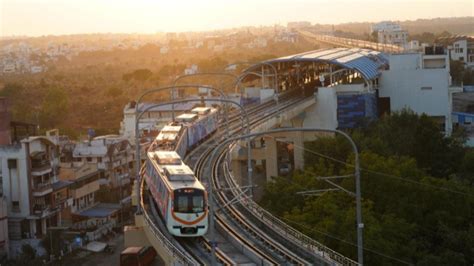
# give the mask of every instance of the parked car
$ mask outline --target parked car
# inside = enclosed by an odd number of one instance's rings
[[[143,247],[129,247],[122,251],[120,258],[120,266],[148,266],[152,265],[157,255],[157,253],[153,247],[149,246]]]

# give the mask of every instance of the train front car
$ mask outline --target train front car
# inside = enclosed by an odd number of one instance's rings
[[[173,190],[170,200],[171,208],[169,208],[170,213],[167,220],[167,226],[170,233],[176,236],[183,237],[191,237],[202,236],[207,232],[208,224],[207,194],[203,186],[196,178],[193,171],[189,167],[184,164],[178,166],[166,167],[165,172]]]
[[[197,187],[195,188],[184,188],[175,190],[173,194],[172,222],[171,219],[168,228],[172,234],[181,237],[192,237],[204,235],[208,229],[208,217],[207,198],[207,194],[205,190]]]
[[[208,217],[207,194],[203,186],[195,176],[193,171],[186,165],[182,161],[179,155],[173,151],[158,151],[154,152],[148,152],[147,166],[145,175],[149,189],[158,208],[160,216],[163,220],[169,232],[173,235],[181,237],[195,237],[204,235],[207,231],[208,227]]]

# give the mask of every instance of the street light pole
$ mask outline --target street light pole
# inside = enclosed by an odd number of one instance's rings
[[[357,236],[358,264],[363,266],[363,231],[364,225],[362,221],[361,202],[360,175],[359,155],[357,147],[355,143],[349,135],[343,131],[337,130],[314,128],[279,128],[266,131],[253,133],[239,136],[227,139],[219,144],[212,153],[210,159],[212,163],[216,155],[218,150],[232,142],[247,138],[253,138],[273,133],[292,132],[298,131],[303,132],[317,132],[334,133],[339,134],[345,137],[350,143],[352,147],[353,151],[355,155],[355,168],[356,198],[356,208]],[[212,221],[214,214],[213,205],[211,205],[210,215]],[[209,196],[213,198],[212,189],[211,187],[210,191]],[[211,241],[214,242],[214,237],[211,233]],[[215,256],[213,248],[211,256]],[[211,184],[212,187],[212,181]]]

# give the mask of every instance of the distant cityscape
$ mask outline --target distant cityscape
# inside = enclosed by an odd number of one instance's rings
[[[155,227],[149,225],[151,219],[137,211],[144,202],[139,202],[139,177],[152,168],[150,151],[160,145],[173,148],[181,162],[188,153],[176,147],[192,150],[204,143],[223,129],[191,128],[198,123],[225,123],[223,117],[206,120],[211,112],[222,112],[224,103],[206,102],[208,98],[217,99],[219,90],[224,91],[236,118],[232,123],[242,130],[240,107],[252,107],[252,126],[259,129],[306,127],[340,130],[352,133],[357,129],[368,130],[368,125],[394,114],[412,118],[422,114],[429,118],[436,132],[451,146],[458,132],[463,132],[461,148],[470,151],[474,145],[474,36],[447,32],[427,33],[418,31],[413,34],[399,22],[385,21],[373,24],[363,32],[297,21],[284,26],[254,27],[195,33],[109,34],[5,38],[0,39],[0,79],[0,94],[0,128],[0,255],[13,261],[25,255],[25,245],[31,246],[38,256],[52,261],[82,249],[95,252],[88,244],[113,239],[122,234],[121,245],[133,246],[154,234]],[[259,197],[270,189],[264,183],[280,182],[294,173],[307,174],[305,150],[299,149],[317,139],[313,134],[300,133],[291,135],[260,136],[229,151],[227,166],[244,188],[253,176],[258,184],[255,190]],[[170,95],[175,99],[185,99],[183,87],[137,103],[138,96],[149,89],[178,84],[177,79],[192,75],[215,73],[236,77],[237,83],[213,85],[210,77],[197,85],[186,96],[190,102],[153,106]],[[335,262],[335,255],[354,262],[338,253],[308,244],[300,248],[325,261]],[[322,169],[338,171],[334,177],[317,177],[321,181],[347,177],[343,167],[318,162]],[[186,215],[175,220],[194,218],[193,208],[178,201],[169,204],[174,216],[174,208],[186,208]],[[158,172],[169,177],[174,174],[186,181],[179,169],[175,172],[157,163]],[[245,212],[260,211],[262,228],[268,225],[267,213],[250,204]],[[431,168],[419,166],[421,170],[407,171],[409,175],[434,175]],[[309,191],[317,196],[341,188],[342,182],[333,187]],[[287,242],[304,243],[309,237],[293,234]],[[74,72],[80,66],[88,71],[69,78],[65,69]],[[188,234],[180,225],[165,230]],[[143,58],[137,59],[129,51],[145,51]],[[105,51],[104,62],[90,62]],[[289,192],[300,200],[307,196],[293,190]],[[383,147],[383,138],[374,140],[374,147]],[[200,180],[207,189],[212,189],[213,182]],[[162,192],[164,188],[148,184],[148,188]],[[70,105],[72,110],[65,124],[66,110]],[[185,136],[187,144],[177,143],[180,136]],[[176,159],[174,154],[164,154],[164,159]],[[237,188],[221,188],[217,191],[237,191]],[[408,168],[418,163],[414,160],[403,166]],[[116,54],[127,53],[127,60],[123,60]],[[157,56],[147,58],[147,49]],[[26,114],[22,121],[13,115]],[[352,157],[343,163],[353,166]],[[373,147],[364,142],[365,152]],[[114,61],[123,68],[111,68]],[[444,186],[430,182],[427,187]],[[233,198],[222,209],[235,203]],[[192,232],[198,232],[200,228],[189,227]],[[166,251],[156,249],[160,256]],[[154,199],[159,212],[160,203]],[[278,219],[276,227],[284,223]],[[148,247],[156,243],[148,240]],[[193,110],[197,105],[203,109]]]

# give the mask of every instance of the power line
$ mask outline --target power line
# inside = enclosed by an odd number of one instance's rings
[[[404,177],[402,177],[391,174],[381,172],[367,169],[361,167],[360,170],[370,173],[377,174],[390,178],[396,179],[410,183],[427,187],[457,194],[465,196],[473,197],[474,195],[467,193],[459,191],[433,185],[424,183]],[[355,167],[354,165],[332,157],[301,146],[295,144],[284,140],[278,139],[269,135],[265,135],[273,138],[277,141],[289,144],[293,144],[297,148],[301,149],[305,151],[324,158],[330,160],[346,165],[351,167]]]
[[[288,219],[284,217],[279,216],[277,217],[289,223],[291,223],[297,225],[306,229],[307,230],[319,233],[326,236],[336,240],[347,244],[352,246],[357,247],[357,244],[344,239],[338,236],[335,236],[327,232],[322,231],[314,228],[315,227],[308,227],[308,226],[292,220]],[[408,265],[413,265],[413,264],[403,260],[385,254],[375,250],[364,247],[363,249],[374,254],[384,257],[388,259],[394,260],[401,263]]]

